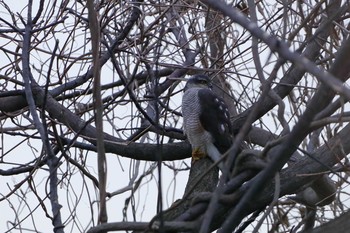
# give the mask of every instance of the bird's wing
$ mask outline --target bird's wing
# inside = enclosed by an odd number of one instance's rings
[[[232,143],[232,126],[230,120],[230,116],[228,108],[223,99],[214,94],[214,92],[209,89],[202,89],[198,91],[198,96],[201,107],[200,108],[201,110],[199,118],[200,118],[200,122],[205,130],[209,132],[213,138],[213,143],[218,149],[220,153],[224,153],[231,147]]]

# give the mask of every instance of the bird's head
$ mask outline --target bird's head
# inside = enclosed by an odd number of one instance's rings
[[[189,78],[185,86],[184,91],[191,88],[204,88],[211,89],[212,87],[211,81],[209,77],[205,75],[201,74],[200,74],[192,76],[190,79]]]

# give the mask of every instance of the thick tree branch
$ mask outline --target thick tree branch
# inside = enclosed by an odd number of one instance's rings
[[[112,223],[102,224],[98,226],[90,228],[87,232],[88,233],[100,233],[108,231],[129,231],[127,230],[142,231],[151,230],[150,228],[149,230],[149,223],[147,222],[115,222],[117,223]],[[187,222],[182,222],[171,221],[167,222],[164,222],[163,230],[167,231],[174,232],[193,231],[195,223]],[[159,228],[155,226],[152,230],[154,230],[158,232]]]

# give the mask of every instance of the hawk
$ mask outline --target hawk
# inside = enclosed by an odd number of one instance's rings
[[[191,145],[192,149],[192,158],[195,160],[201,159],[207,155],[215,162],[219,160],[222,154],[226,152],[232,145],[232,130],[228,108],[224,100],[215,94],[212,89],[211,81],[208,76],[200,74],[191,77],[187,82],[184,89],[184,94],[182,100],[182,110],[184,125],[184,130]]]

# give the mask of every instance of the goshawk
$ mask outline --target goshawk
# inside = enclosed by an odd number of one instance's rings
[[[182,111],[184,123],[184,130],[192,147],[192,157],[195,161],[207,155],[215,162],[219,160],[222,154],[226,152],[232,145],[232,130],[228,108],[223,99],[218,96],[213,92],[211,82],[208,76],[200,74],[192,76],[187,82],[184,91],[182,102]]]

